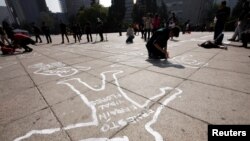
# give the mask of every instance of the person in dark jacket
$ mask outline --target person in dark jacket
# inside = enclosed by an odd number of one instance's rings
[[[35,25],[35,23],[32,23],[33,32],[35,36],[35,40],[37,44],[38,42],[38,38],[40,42],[41,44],[42,42],[42,40],[40,36],[41,32],[40,28]]]
[[[216,20],[215,27],[214,36],[214,40],[216,40],[221,33],[222,35],[222,33],[224,29],[225,24],[227,20],[230,15],[230,8],[226,6],[226,1],[222,1],[221,4],[220,8],[219,9],[216,13]],[[217,42],[219,43],[217,44],[223,44],[221,43]]]
[[[44,34],[46,38],[48,44],[53,42],[52,41],[50,34],[50,29],[49,28],[45,23],[44,21],[42,24],[42,31]]]
[[[77,41],[77,39],[80,43],[80,33],[79,35],[80,31],[78,30],[80,30],[78,25],[76,23],[74,24],[73,24],[72,28],[73,36],[75,40],[75,44]]]
[[[87,22],[85,26],[85,32],[87,37],[87,41],[90,42],[92,42],[92,31],[90,22]]]
[[[0,26],[0,39],[4,45],[5,44],[5,40],[9,45],[11,44],[10,41],[9,41],[6,33],[2,26]]]
[[[61,33],[62,39],[62,45],[64,42],[64,36],[65,36],[69,44],[69,39],[67,33],[67,28],[66,23],[65,25],[62,21],[60,24]]]
[[[158,30],[157,30],[149,40],[146,45],[148,51],[148,55],[149,59],[168,59],[169,57],[169,53],[167,51],[167,42],[169,38],[172,33],[171,33],[169,28],[162,28]]]
[[[99,34],[100,38],[101,43],[103,40],[104,42],[103,31],[103,22],[99,19],[101,18],[97,18],[97,30]]]
[[[7,21],[3,21],[2,23],[3,31],[4,29],[6,33],[8,38],[12,40],[13,40],[14,36],[13,28],[11,27]]]

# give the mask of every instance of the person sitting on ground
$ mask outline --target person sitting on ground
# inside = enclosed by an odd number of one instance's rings
[[[126,43],[133,43],[134,35],[134,30],[132,26],[133,25],[129,25],[128,29],[127,30],[127,37],[128,37],[126,41]]]
[[[167,59],[169,58],[169,54],[167,50],[167,42],[172,33],[169,28],[162,28],[158,30],[157,30],[149,40],[146,45],[148,51],[148,55],[149,59]]]

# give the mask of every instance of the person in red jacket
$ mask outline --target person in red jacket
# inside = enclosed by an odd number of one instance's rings
[[[13,41],[14,48],[15,47],[20,47],[24,48],[25,51],[23,52],[30,52],[34,50],[28,46],[26,46],[30,44],[35,45],[36,42],[29,37],[29,36],[19,33],[16,34],[14,34]]]

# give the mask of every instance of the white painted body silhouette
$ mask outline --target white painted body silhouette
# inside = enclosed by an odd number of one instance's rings
[[[94,88],[87,83],[79,78],[74,78],[58,82],[60,84],[68,86],[75,94],[79,96],[85,106],[86,105],[91,111],[91,121],[87,122],[82,122],[68,125],[64,127],[53,128],[40,130],[33,130],[27,133],[23,136],[17,138],[13,141],[20,141],[28,138],[35,134],[46,135],[52,134],[58,132],[62,130],[68,130],[78,128],[82,128],[92,126],[100,127],[99,131],[106,132],[113,130],[106,124],[100,124],[102,120],[107,120],[107,122],[112,122],[116,120],[112,118],[116,116],[114,114],[110,119],[102,118],[98,119],[98,115],[101,110],[98,108],[97,110],[97,102],[89,98],[78,89],[77,86],[71,84],[77,82],[81,87],[84,86],[95,92],[100,92],[105,91],[106,87],[106,79],[107,75],[112,75],[116,86],[119,93],[117,96],[121,100],[130,103],[134,109],[132,111],[131,109],[126,111],[127,113],[123,112],[125,117],[129,112],[130,114],[135,111],[143,111],[149,104],[153,100],[157,98],[161,97],[165,95],[167,91],[174,90],[174,94],[164,100],[161,106],[160,106],[154,111],[150,109],[142,113],[139,118],[143,120],[142,117],[152,117],[152,119],[148,122],[144,126],[147,132],[151,134],[154,137],[155,141],[163,141],[163,138],[160,133],[151,128],[152,125],[156,123],[160,114],[162,110],[167,104],[175,99],[179,95],[183,92],[177,88],[175,89],[170,87],[166,87],[160,88],[160,93],[152,97],[145,101],[145,103],[141,104],[130,98],[122,89],[120,85],[116,76],[124,71],[118,70],[114,70],[112,71],[107,71],[100,74],[102,79],[101,81],[102,85],[98,88]],[[126,135],[122,137],[114,138],[110,139],[106,138],[91,138],[80,140],[83,141],[129,141],[129,139]],[[123,127],[124,126],[131,122],[132,124],[137,119],[128,120],[128,118],[122,120],[116,121],[119,125],[117,128]],[[138,113],[136,116],[138,117]]]

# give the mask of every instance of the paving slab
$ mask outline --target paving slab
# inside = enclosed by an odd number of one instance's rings
[[[6,55],[4,55],[0,54],[1,60],[0,59],[0,64],[8,62],[12,62],[17,61],[17,59],[16,55],[10,55],[12,56]]]
[[[120,73],[116,75],[116,78],[120,79],[118,78],[124,77],[135,72],[139,71],[139,69],[132,67],[120,64],[121,63],[116,63],[118,64],[114,64],[107,66],[95,69],[91,69],[91,70],[87,72],[91,74],[92,74],[99,78],[101,78],[103,73],[113,71],[120,71]],[[106,81],[110,82],[111,81],[115,81],[113,77],[106,77]]]
[[[113,62],[119,62],[128,60],[135,57],[136,56],[122,55],[113,55],[115,56],[111,56],[109,57],[103,58],[103,60]]]
[[[68,65],[78,64],[81,63],[91,61],[95,59],[86,56],[82,56],[80,57],[75,58],[65,59],[61,60],[62,62]]]
[[[236,52],[231,51],[231,48],[229,53],[229,51],[225,52],[222,52],[215,57],[214,59],[224,61],[222,60],[227,61],[239,62],[246,63],[250,63],[249,54],[243,55],[241,53],[243,50]]]
[[[133,58],[128,60],[122,61],[119,62],[119,63],[133,67],[140,68],[146,68],[150,66],[152,66],[152,64],[146,61],[147,59],[146,58],[138,57],[137,58]]]
[[[250,92],[250,83],[249,78],[250,80],[250,75],[246,74],[237,73],[214,69],[204,68],[202,68],[190,77],[191,80],[193,80],[208,84],[216,85],[217,86],[226,88],[243,92],[248,93]]]
[[[40,94],[38,93],[37,89],[33,88],[27,90],[19,92],[16,92],[13,94],[2,96],[1,95],[0,104],[0,124],[5,124],[17,119],[25,116],[47,107],[47,106]]]
[[[0,71],[0,81],[2,81],[10,79],[17,77],[26,75],[27,74],[23,68],[22,65],[17,62],[5,62],[7,63],[3,63],[1,66]]]
[[[250,63],[244,63],[232,61],[225,61],[214,59],[212,60],[208,63],[207,67],[212,68],[224,70],[240,73],[250,74]]]
[[[71,141],[65,132],[66,131],[60,130],[60,125],[49,109],[45,109],[45,110],[40,111],[30,116],[16,121],[11,123],[4,127],[0,135],[0,139],[4,141],[13,141],[11,140],[20,141],[22,140],[29,141]],[[53,130],[55,132],[52,134]],[[44,129],[48,129],[49,130],[44,130]]]
[[[113,136],[108,138],[126,138],[130,140],[131,141],[136,141],[141,140],[145,141],[160,140],[183,141],[206,141],[207,139],[207,124],[195,119],[170,109],[166,108],[162,108],[162,105],[157,104],[150,108],[154,111],[151,115],[144,119],[140,119],[140,117],[136,120],[131,122],[127,127],[119,132]],[[156,112],[159,111],[161,112]]]
[[[146,68],[149,70],[161,73],[166,74],[173,76],[181,77],[182,78],[186,78],[193,74],[194,72],[203,67],[207,65],[208,65],[208,59],[207,59],[200,57],[195,57],[191,54],[189,52],[186,56],[186,54],[184,54],[168,59],[167,61],[165,60],[147,60],[153,64],[153,66]]]
[[[75,67],[76,68],[80,66],[81,67],[85,67],[90,69],[85,71],[88,71],[93,69],[97,69],[105,66],[108,66],[114,63],[106,61],[105,61],[97,59],[94,60],[90,61],[77,64],[72,65],[72,67]]]
[[[35,87],[34,86],[34,84],[32,80],[26,75],[25,76],[21,76],[13,78],[8,80],[0,81],[0,95],[7,95],[13,93],[24,91],[27,89]]]
[[[162,89],[169,87],[173,88],[175,87],[183,81],[183,79],[181,79],[165,75],[153,72],[143,70],[138,72],[137,72],[130,75],[119,80],[120,85],[124,88],[131,91],[144,97],[150,98],[159,94],[162,92],[160,88],[164,88]]]
[[[84,51],[82,52],[81,53],[81,54],[89,57],[96,58],[100,58],[107,57],[112,55],[114,54],[108,53],[97,51]]]
[[[40,85],[38,87],[49,104],[49,105],[53,105],[57,103],[62,102],[70,98],[77,96],[72,89],[65,84],[67,82],[73,85],[80,85],[79,90],[84,93],[85,92],[89,90],[89,88],[87,87],[81,87],[81,84],[83,84],[78,82],[87,82],[85,83],[89,85],[87,86],[95,87],[93,88],[99,87],[103,84],[102,83],[101,79],[98,78],[93,75],[86,73],[80,73],[80,74],[72,76],[59,79],[56,81],[51,81],[51,82]]]
[[[241,93],[239,92],[213,86],[199,83],[190,81],[186,81],[177,87],[183,91],[182,95],[172,103],[171,102],[168,106],[181,112],[196,118],[201,119],[201,120],[211,124],[246,124],[250,123],[250,118],[249,120],[250,113],[248,112],[250,107],[250,103],[249,102],[250,98],[250,94]],[[160,101],[163,103],[163,100]]]

